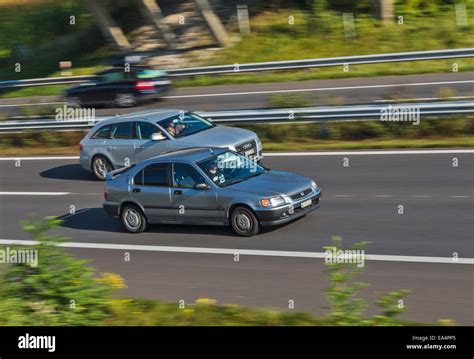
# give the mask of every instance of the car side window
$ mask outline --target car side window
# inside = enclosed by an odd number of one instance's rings
[[[122,122],[115,124],[115,125],[112,130],[112,136],[110,136],[114,139],[133,139],[134,135],[133,122]]]
[[[136,185],[143,185],[143,170],[141,170],[135,175],[133,179],[133,183]]]
[[[100,128],[93,134],[91,138],[96,139],[106,139],[110,138],[110,131],[112,126],[111,125],[107,125]]]
[[[136,129],[136,134],[138,139],[142,139],[147,140],[151,139],[152,134],[162,132],[158,127],[150,123],[146,122],[137,122]]]
[[[206,183],[204,178],[194,167],[189,164],[183,163],[173,163],[173,187],[184,188],[194,188],[198,184],[202,183]]]
[[[113,72],[108,72],[103,74],[102,77],[102,81],[105,82],[110,82],[121,81],[123,80],[125,76],[123,71],[111,71]]]
[[[160,163],[156,164],[152,164],[148,166],[143,169],[143,186],[156,186],[169,187],[169,173],[168,169],[169,167],[167,163]]]

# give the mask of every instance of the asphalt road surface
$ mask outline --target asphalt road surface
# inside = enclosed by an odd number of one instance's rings
[[[228,227],[154,225],[148,232],[137,235],[126,233],[118,220],[106,216],[102,209],[103,185],[79,167],[75,158],[22,159],[20,165],[12,159],[0,159],[0,244],[31,239],[21,229],[19,222],[31,213],[41,215],[64,215],[64,223],[59,232],[71,238],[67,249],[81,257],[90,259],[99,270],[120,273],[126,280],[129,287],[122,292],[131,296],[191,302],[201,297],[215,298],[218,302],[287,309],[289,301],[294,301],[296,309],[323,315],[327,306],[322,289],[328,285],[324,276],[324,246],[330,245],[332,235],[341,236],[345,246],[362,241],[368,241],[366,269],[359,279],[372,285],[362,291],[362,296],[372,302],[383,292],[407,288],[413,292],[406,300],[406,319],[429,322],[441,319],[452,319],[459,324],[474,325],[474,150],[435,151],[362,151],[354,152],[267,154],[264,162],[271,168],[286,170],[313,177],[323,189],[322,208],[295,222],[268,230],[257,236],[249,238],[236,237]],[[123,259],[126,252],[132,254],[129,263]],[[72,205],[76,213],[68,216]],[[349,162],[348,168],[343,165],[345,157]],[[399,206],[403,206],[403,214],[399,214]],[[459,166],[452,166],[455,158]]]
[[[178,108],[193,111],[205,111],[267,108],[272,95],[291,94],[305,98],[308,105],[330,105],[335,98],[342,104],[370,103],[380,101],[405,99],[415,101],[427,101],[439,98],[442,89],[449,88],[456,99],[464,99],[473,97],[474,72],[457,73],[359,78],[332,80],[318,80],[275,83],[185,88],[174,89],[158,101],[144,104],[138,107],[128,108],[98,108],[95,116],[103,116],[127,113],[146,109],[165,108]],[[32,107],[50,107],[61,106],[63,99],[59,97],[47,96],[43,97],[0,99],[0,113],[4,116],[20,116],[30,112]]]

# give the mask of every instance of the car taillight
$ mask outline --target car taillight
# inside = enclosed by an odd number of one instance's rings
[[[154,89],[154,83],[150,81],[138,81],[140,82],[136,82],[135,85],[138,90],[150,90]]]

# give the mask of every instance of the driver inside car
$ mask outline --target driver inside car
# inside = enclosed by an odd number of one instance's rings
[[[217,165],[215,164],[211,164],[207,169],[209,176],[215,184],[216,183],[224,183],[226,180],[224,174],[220,171],[219,170]]]

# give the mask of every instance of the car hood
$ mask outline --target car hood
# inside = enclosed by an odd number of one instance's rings
[[[284,194],[289,195],[301,191],[310,187],[312,179],[307,177],[287,172],[274,170],[270,170],[260,175],[227,187],[225,188],[261,195],[265,197],[269,197]]]
[[[256,138],[256,134],[253,132],[245,129],[223,126],[218,125],[214,127],[204,131],[181,138],[176,139],[176,144],[183,145],[190,145],[224,147],[234,146],[243,142],[251,140]]]

